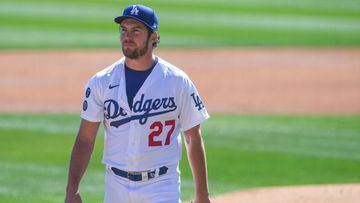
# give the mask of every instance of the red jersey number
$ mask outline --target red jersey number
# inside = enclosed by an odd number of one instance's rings
[[[163,124],[159,121],[155,121],[157,122],[152,123],[150,127],[151,130],[155,130],[149,134],[149,138],[148,142],[149,146],[153,147],[154,146],[162,146],[162,141],[157,139],[155,141],[156,137],[160,136],[163,131]],[[170,138],[175,128],[175,120],[167,120],[169,121],[165,121],[165,126],[170,126],[170,128],[167,134],[164,145],[170,145]]]

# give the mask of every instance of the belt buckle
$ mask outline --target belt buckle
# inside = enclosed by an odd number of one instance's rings
[[[131,180],[131,176],[139,176],[139,175],[141,176],[141,180],[138,181],[147,181],[149,179],[148,172],[146,171],[129,171],[127,175],[127,177],[130,181]]]
[[[147,181],[149,179],[148,174],[148,172],[147,171],[143,171],[142,173],[141,171],[142,181]]]

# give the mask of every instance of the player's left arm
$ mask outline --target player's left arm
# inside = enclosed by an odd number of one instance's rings
[[[188,130],[184,131],[185,143],[188,158],[192,173],[194,179],[195,189],[195,198],[194,203],[210,203],[208,187],[207,174],[206,161],[205,150],[203,140],[201,135],[200,124]]]

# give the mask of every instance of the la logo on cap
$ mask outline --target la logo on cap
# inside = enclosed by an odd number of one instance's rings
[[[130,10],[131,15],[138,15],[139,10],[138,9],[136,5],[133,5],[133,7],[131,11]]]

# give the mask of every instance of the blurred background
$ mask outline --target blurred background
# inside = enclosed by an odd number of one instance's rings
[[[228,0],[219,2],[214,0],[200,1],[125,1],[105,0],[99,1],[65,0],[61,1],[51,0],[16,0],[12,1],[2,0],[1,5],[1,48],[5,49],[14,48],[28,49],[51,48],[57,49],[62,48],[118,48],[117,39],[118,34],[114,28],[113,18],[122,13],[124,6],[138,2],[148,5],[154,8],[158,14],[160,21],[160,26],[159,30],[162,36],[161,47],[211,47],[218,46],[222,47],[255,46],[314,46],[344,45],[353,47],[360,44],[360,36],[359,17],[360,3],[355,0],[337,1],[339,0],[318,1],[304,0],[300,1],[286,0]]]
[[[195,83],[206,106],[212,116],[202,127],[208,158],[209,181],[211,194],[215,195],[257,187],[320,184],[360,183],[360,2],[356,0],[315,0],[227,0],[169,1],[61,0],[1,0],[0,8],[0,202],[63,202],[69,159],[80,121],[80,113],[84,86],[91,76],[121,58],[118,27],[113,21],[128,4],[139,3],[152,7],[158,13],[161,42],[156,50],[156,54],[183,69]],[[101,162],[104,131],[100,130],[92,160],[82,182],[81,191],[85,202],[101,202],[103,198],[103,186],[104,168]],[[183,199],[188,200],[193,197],[192,177],[184,154],[181,164]]]

